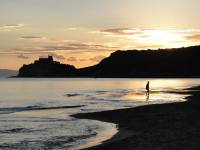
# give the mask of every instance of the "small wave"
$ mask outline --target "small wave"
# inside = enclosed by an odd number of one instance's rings
[[[73,93],[71,94],[66,94],[67,97],[74,97],[82,95],[77,93]]]
[[[31,129],[21,128],[13,128],[15,129],[1,130],[0,129],[0,133],[21,133],[28,132],[32,132],[32,130]]]
[[[23,123],[30,122],[34,122],[32,123],[37,122],[44,122],[42,123],[47,122],[49,123],[54,122],[64,122],[68,121],[77,120],[73,118],[67,119],[61,119],[49,118],[51,119],[47,118],[43,118],[45,119],[32,119],[30,120],[26,119],[28,120],[22,119],[23,120],[11,119],[0,119],[1,122],[16,122],[14,123],[21,122],[25,122]]]
[[[83,107],[86,105],[77,105],[73,106],[63,106],[47,107],[31,106],[24,107],[20,107],[6,108],[0,108],[0,114],[6,114],[18,112],[24,111],[28,111],[41,110],[46,110],[59,109],[63,109],[76,108]]]
[[[11,149],[20,150],[24,149],[28,150],[37,149],[68,149],[76,145],[79,140],[82,140],[90,138],[96,136],[96,132],[95,134],[86,135],[74,136],[57,136],[47,139],[30,140],[26,140],[20,141],[16,143],[4,143],[0,145],[0,149]]]
[[[98,94],[104,94],[109,92],[110,91],[105,91],[101,90],[103,91],[94,91]]]

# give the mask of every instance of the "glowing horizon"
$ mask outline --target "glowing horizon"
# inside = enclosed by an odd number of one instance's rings
[[[45,0],[41,2],[40,0],[14,0],[12,1],[1,1],[0,4],[0,38],[1,42],[0,47],[0,69],[6,68],[11,69],[17,69],[23,64],[27,64],[32,62],[36,59],[41,56],[53,55],[55,59],[63,63],[75,65],[78,68],[92,65],[97,63],[112,52],[117,50],[142,49],[174,48],[200,45],[200,30],[198,18],[198,13],[200,9],[200,2],[197,0],[185,1],[187,0],[171,0],[167,1],[161,0],[156,0],[152,2],[144,0],[124,0],[123,2],[119,0],[92,0],[94,1],[86,0],[60,0],[56,2],[53,0]]]

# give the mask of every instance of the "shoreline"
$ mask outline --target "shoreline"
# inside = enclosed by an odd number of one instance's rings
[[[196,150],[200,149],[200,120],[198,120],[198,116],[200,116],[200,102],[197,100],[200,99],[200,87],[193,88],[187,89],[189,91],[183,92],[192,95],[185,98],[188,100],[185,102],[179,102],[163,104],[156,104],[131,108],[101,112],[80,114],[76,114],[71,116],[81,119],[89,119],[113,123],[118,125],[118,130],[119,132],[110,139],[104,142],[100,145],[83,149],[86,150],[100,150],[104,149],[115,150],[127,150],[131,149],[140,150],[148,150],[152,149],[167,150],[176,150],[180,149],[185,150],[190,150],[188,149]],[[129,136],[126,136],[128,132]]]

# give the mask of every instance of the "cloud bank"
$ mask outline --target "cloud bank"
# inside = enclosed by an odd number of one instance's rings
[[[95,33],[100,33],[106,35],[104,36],[116,37],[124,39],[131,40],[133,44],[134,43],[136,48],[144,47],[153,48],[159,48],[178,47],[186,46],[199,45],[200,43],[200,30],[198,29],[145,29],[125,28],[111,28],[113,29],[108,29],[100,30]]]

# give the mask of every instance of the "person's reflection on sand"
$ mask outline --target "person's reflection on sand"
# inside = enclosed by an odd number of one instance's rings
[[[146,85],[146,100],[149,101],[150,91],[150,82],[148,81]]]

